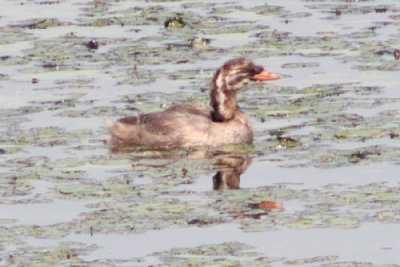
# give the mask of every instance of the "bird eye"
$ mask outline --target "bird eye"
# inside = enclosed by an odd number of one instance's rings
[[[261,73],[263,71],[263,67],[255,65],[252,66],[250,66],[249,71],[249,72],[251,75],[255,75]]]

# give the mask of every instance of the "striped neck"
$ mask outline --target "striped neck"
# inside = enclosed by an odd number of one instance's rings
[[[241,108],[237,105],[236,96],[236,85],[241,82],[237,82],[233,83],[227,79],[227,77],[222,69],[218,69],[212,81],[212,87],[210,95],[211,100],[210,104],[213,109],[212,114],[212,120],[217,122],[221,122],[228,121],[234,118],[235,113]]]

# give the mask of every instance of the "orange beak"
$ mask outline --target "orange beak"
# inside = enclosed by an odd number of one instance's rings
[[[262,81],[275,80],[280,79],[280,76],[274,73],[269,72],[265,70],[263,70],[263,71],[253,76],[253,79],[257,81]]]

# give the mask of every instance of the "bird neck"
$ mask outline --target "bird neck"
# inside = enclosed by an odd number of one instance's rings
[[[224,76],[221,70],[218,70],[215,75],[212,81],[212,86],[210,96],[211,99],[210,104],[213,110],[211,116],[212,114],[212,120],[217,122],[221,122],[228,121],[234,118],[236,112],[241,109],[237,106],[236,95],[236,90],[230,90],[228,86]]]

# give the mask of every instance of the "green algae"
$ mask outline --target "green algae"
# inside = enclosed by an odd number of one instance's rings
[[[380,267],[396,267],[396,265],[392,264],[376,264],[364,262],[356,261],[338,261],[340,262],[330,263],[329,263],[324,266],[331,267],[346,267],[359,266],[363,266]]]
[[[310,111],[310,107],[302,106],[303,105],[287,104],[280,104],[276,105],[271,105],[259,107],[256,113],[257,116],[263,117],[267,116],[278,117],[289,117],[297,114],[301,114]]]
[[[141,202],[132,203],[118,202],[114,207],[108,206],[107,208],[85,214],[83,218],[79,219],[76,230],[78,233],[87,231],[91,225],[94,225],[94,233],[111,233],[109,232],[125,233],[129,232],[138,233],[147,231],[151,229],[155,230],[181,226],[187,226],[190,221],[194,218],[193,212],[196,212],[196,219],[202,217],[212,220],[207,216],[208,210],[204,205],[196,207],[196,209],[187,203],[183,203],[177,200],[165,198],[149,200],[142,202],[146,196],[138,196],[143,197]],[[139,199],[135,195],[135,199]]]
[[[97,266],[111,266],[117,262],[107,261],[86,261],[79,258],[95,250],[97,246],[90,246],[78,243],[70,242],[64,242],[58,246],[50,247],[25,247],[8,253],[5,257],[8,266],[20,266],[24,265],[35,266],[46,266],[67,265],[82,266],[86,265]]]
[[[320,257],[305,258],[299,259],[287,260],[283,263],[290,265],[298,265],[313,264],[317,263],[321,264],[322,263],[329,262],[333,261],[338,260],[339,257],[337,256],[318,256]]]
[[[66,227],[65,225],[52,225],[44,227],[43,226],[31,225],[22,225],[18,226],[12,227],[12,231],[16,234],[23,236],[27,236],[37,238],[47,238],[54,239],[66,236],[70,227]]]
[[[188,249],[182,248],[173,249],[172,250],[153,254],[160,258],[164,264],[195,266],[249,266],[264,266],[267,264],[275,262],[278,260],[277,258],[261,257],[261,255],[255,252],[247,251],[252,248],[239,242],[229,242],[225,243],[200,246]]]
[[[382,130],[380,129],[356,129],[358,128],[354,129],[341,131],[335,133],[335,137],[339,139],[347,139],[358,138],[362,139],[373,138],[380,138],[382,134]]]
[[[252,9],[249,10],[252,11],[259,15],[272,15],[280,12],[283,8],[279,6],[277,6],[265,4],[266,5],[257,6]]]
[[[0,192],[1,196],[5,198],[10,197],[20,197],[30,195],[34,188],[32,185],[25,183],[18,183],[20,182],[13,184],[11,180],[9,185],[2,185],[0,188]],[[8,199],[5,199],[0,202],[3,204],[11,204],[16,202]]]
[[[306,63],[287,63],[283,65],[282,64],[282,68],[290,69],[295,68],[312,68],[319,67],[319,63],[313,62],[308,62]]]
[[[53,127],[44,127],[42,128],[32,128],[28,130],[14,129],[12,132],[10,128],[5,134],[5,138],[7,138],[7,143],[11,146],[23,146],[34,145],[44,147],[50,147],[68,144],[73,137],[78,138],[84,135],[78,135],[79,132],[75,131],[70,132],[70,133],[61,128]],[[82,131],[79,133],[86,133],[89,131]]]
[[[329,225],[329,227],[342,228],[355,228],[359,226],[359,221],[352,216],[324,215],[322,216],[317,214],[315,215],[301,216],[289,224],[289,226],[299,228],[305,229],[309,229],[323,227]]]
[[[27,58],[36,65],[42,68],[27,68],[25,72],[36,73],[55,71],[75,70],[83,68],[81,62],[85,62],[88,58],[92,60],[91,66],[96,66],[95,62],[100,62],[101,59],[104,59],[104,55],[97,53],[93,53],[82,44],[84,39],[76,37],[69,37],[67,36],[58,40],[39,40],[34,43],[34,48],[26,50]]]
[[[55,18],[46,18],[44,19],[35,19],[27,21],[23,21],[19,23],[21,24],[10,26],[13,27],[18,28],[18,27],[22,28],[35,29],[46,29],[51,27],[55,27],[62,26],[70,25],[73,23],[67,22],[63,22]]]

